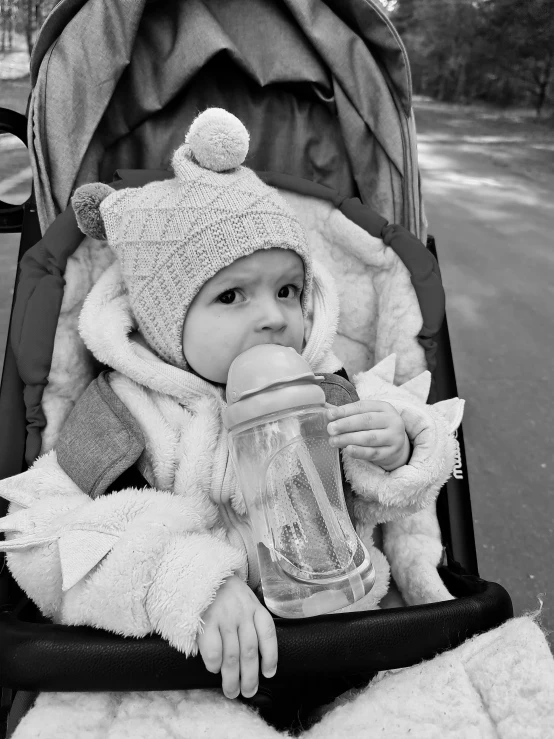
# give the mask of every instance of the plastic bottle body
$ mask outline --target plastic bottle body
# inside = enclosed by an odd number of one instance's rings
[[[230,449],[256,541],[263,594],[266,605],[274,614],[288,618],[301,618],[331,612],[355,602],[365,595],[373,586],[375,574],[367,551],[355,533],[346,506],[343,494],[338,451],[329,445],[325,407],[309,406],[266,416],[236,427],[229,432]]]

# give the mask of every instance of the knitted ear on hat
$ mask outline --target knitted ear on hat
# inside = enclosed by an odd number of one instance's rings
[[[71,203],[75,213],[78,226],[84,234],[98,240],[107,240],[105,228],[100,211],[100,205],[102,201],[116,191],[108,185],[101,183],[92,183],[81,186],[77,189],[71,199]]]

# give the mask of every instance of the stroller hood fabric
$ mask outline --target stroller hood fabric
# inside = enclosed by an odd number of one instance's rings
[[[39,215],[42,231],[66,208],[74,188],[89,181],[109,180],[117,167],[164,167],[198,111],[211,106],[223,107],[238,115],[252,135],[248,167],[300,176],[331,187],[347,196],[357,195],[390,221],[400,223],[425,240],[425,229],[419,194],[414,122],[411,110],[409,67],[402,43],[382,11],[368,0],[308,0],[187,0],[183,2],[139,1],[131,3],[63,0],[41,33],[33,59],[34,88],[30,108],[29,133]]]

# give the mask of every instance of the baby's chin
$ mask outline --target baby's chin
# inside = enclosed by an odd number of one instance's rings
[[[195,366],[185,357],[187,361],[188,369],[191,373],[202,379],[206,380],[212,384],[219,385],[224,387],[227,383],[227,378],[230,365],[233,362],[226,363],[225,366],[216,366],[213,362],[208,366],[199,365]]]

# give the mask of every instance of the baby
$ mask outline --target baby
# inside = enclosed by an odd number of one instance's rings
[[[302,298],[305,285],[305,267],[301,255],[291,249],[273,247],[242,257],[219,271],[204,284],[193,300],[185,318],[183,332],[183,352],[190,370],[213,383],[225,385],[230,364],[239,354],[256,345],[270,343],[291,347],[301,354],[304,347],[305,331]],[[259,671],[258,652],[261,656],[262,673],[271,678],[277,669],[277,644],[273,620],[241,577],[232,574],[220,587],[213,602],[203,615],[204,629],[198,638],[198,646],[208,671],[221,672],[223,691],[228,698],[253,696],[257,692]],[[406,463],[409,455],[409,443],[403,420],[389,403],[366,400],[328,409],[330,444],[354,458],[370,460],[389,472]]]
[[[410,514],[430,504],[451,472],[456,448],[451,428],[405,390],[396,409],[390,366],[376,373],[378,392],[360,400],[331,351],[337,316],[333,313],[337,300],[331,276],[313,261],[305,233],[283,198],[242,164],[248,150],[248,134],[240,121],[225,111],[210,108],[194,121],[183,144],[173,156],[174,178],[118,191],[99,183],[78,188],[71,203],[82,232],[108,242],[117,258],[95,284],[82,309],[79,330],[87,348],[107,367],[79,399],[61,431],[54,451],[40,458],[29,471],[1,483],[0,494],[12,502],[9,516],[0,524],[12,574],[45,615],[60,623],[91,625],[134,637],[156,632],[187,655],[199,651],[209,672],[221,672],[223,692],[229,698],[256,694],[260,670],[268,678],[276,673],[278,656],[274,620],[253,592],[260,585],[257,559],[242,497],[231,465],[221,417],[229,365],[239,354],[258,344],[273,343],[295,348],[324,379],[331,445],[342,450],[345,471],[354,491],[351,511],[376,569],[376,583],[363,607],[376,608],[388,589],[389,567],[381,551],[372,546],[371,533],[375,524]],[[411,454],[417,462],[404,477]],[[399,409],[408,408],[406,425]]]

